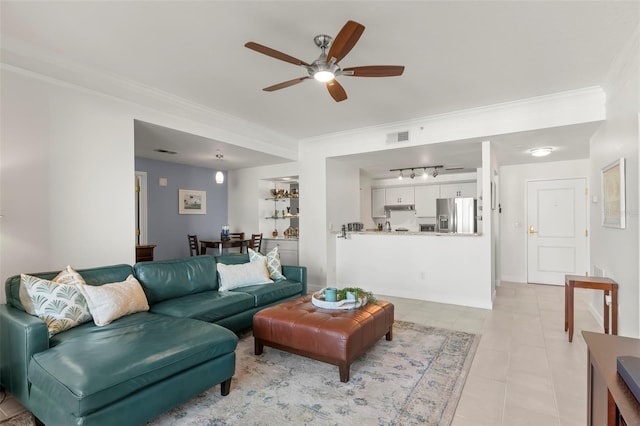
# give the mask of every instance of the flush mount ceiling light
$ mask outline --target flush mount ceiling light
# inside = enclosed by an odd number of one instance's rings
[[[217,184],[223,184],[224,182],[224,175],[222,171],[218,170],[215,175],[215,180]],[[221,154],[219,150],[217,150],[217,152],[215,156],[217,160],[221,161],[223,159],[223,155]]]
[[[550,147],[544,147],[540,148],[535,148],[530,150],[529,152],[532,156],[539,157],[543,157],[549,155],[554,150]]]

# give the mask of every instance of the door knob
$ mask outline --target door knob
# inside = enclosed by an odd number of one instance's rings
[[[529,235],[533,235],[534,234],[538,232],[536,231],[534,231],[534,226],[532,225],[530,225],[528,231]]]

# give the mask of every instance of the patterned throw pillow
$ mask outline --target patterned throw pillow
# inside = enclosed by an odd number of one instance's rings
[[[81,276],[69,266],[51,281],[21,273],[21,300],[27,312],[38,317],[46,322],[50,337],[65,330],[72,328],[91,319],[91,315],[86,301],[77,286],[84,282]]]
[[[125,281],[121,282],[105,284],[95,286],[91,285],[78,285],[79,290],[86,299],[95,324],[98,326],[104,326],[121,317],[138,312],[149,311],[149,306],[145,294],[139,282],[133,275],[129,275]]]
[[[275,280],[279,280],[287,278],[282,274],[282,270],[278,248],[277,246],[270,251],[266,254],[266,256],[249,248],[248,249],[250,263],[257,260],[266,259],[267,265],[271,279]]]

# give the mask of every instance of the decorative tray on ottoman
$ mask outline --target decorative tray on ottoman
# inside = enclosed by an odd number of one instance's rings
[[[312,294],[311,300],[313,305],[322,308],[326,309],[339,310],[348,310],[358,308],[363,306],[367,304],[367,297],[362,297],[356,300],[351,294],[347,294],[347,299],[341,300],[334,302],[329,302],[324,300],[324,289]]]

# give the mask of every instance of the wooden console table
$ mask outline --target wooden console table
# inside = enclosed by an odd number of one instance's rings
[[[603,290],[603,310],[604,332],[609,334],[609,325],[610,321],[609,314],[609,307],[606,296],[611,292],[611,334],[617,335],[618,311],[618,284],[610,278],[600,277],[592,277],[572,275],[565,275],[565,323],[564,330],[569,332],[568,341],[572,343],[574,328],[574,288],[583,288],[599,290]]]
[[[154,257],[154,249],[157,245],[136,245],[136,262],[147,261],[153,261]]]
[[[640,404],[623,380],[617,372],[617,357],[627,355],[640,357],[640,340],[626,337],[615,336],[587,331],[581,331],[588,348],[587,418],[589,426],[612,425],[640,425]]]

